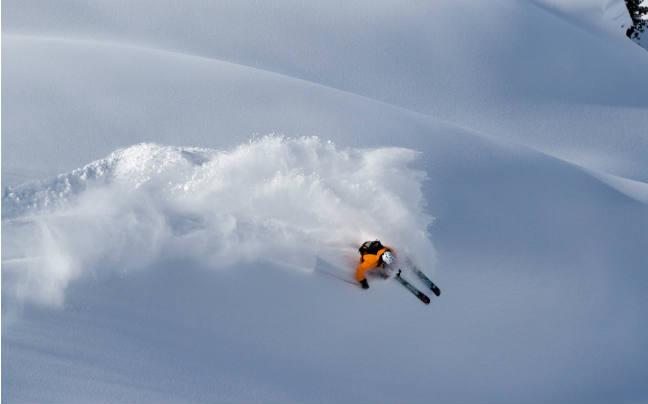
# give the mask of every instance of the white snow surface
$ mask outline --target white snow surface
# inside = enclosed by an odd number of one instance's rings
[[[299,403],[359,402],[640,403],[648,400],[647,368],[648,252],[648,53],[621,35],[622,0],[521,0],[404,2],[186,1],[76,1],[10,0],[2,4],[2,402]],[[444,291],[426,307],[393,280],[370,278],[367,292],[345,281],[352,279],[359,243],[375,237],[396,248],[400,258],[412,258]]]
[[[588,27],[598,29],[624,37],[627,29],[632,23],[627,7],[624,1],[612,0],[572,0],[568,1],[560,0],[534,0],[538,5],[547,7],[550,9],[567,18],[577,18],[582,23],[586,23]]]

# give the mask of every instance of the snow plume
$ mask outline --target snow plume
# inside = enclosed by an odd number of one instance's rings
[[[312,270],[317,257],[339,257],[340,267],[352,272],[359,242],[377,238],[396,247],[415,261],[433,256],[433,247],[425,232],[432,219],[425,211],[425,203],[421,188],[426,173],[411,168],[419,152],[402,148],[342,149],[313,137],[292,139],[279,136],[265,136],[225,152],[207,149],[141,144],[115,151],[109,156],[50,181],[6,189],[3,196],[3,271],[11,293],[17,297],[48,304],[62,304],[67,284],[89,272],[95,274],[112,269],[124,271],[145,267],[165,258],[196,259],[214,268],[232,267],[241,262],[269,262],[306,271]]]

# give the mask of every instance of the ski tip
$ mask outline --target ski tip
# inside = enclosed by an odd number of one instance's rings
[[[437,297],[441,295],[441,291],[438,287],[434,289],[433,288],[433,292]]]
[[[416,296],[424,303],[426,304],[430,304],[430,297],[424,293],[419,292]]]

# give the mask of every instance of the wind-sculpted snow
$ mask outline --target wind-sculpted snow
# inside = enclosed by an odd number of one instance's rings
[[[3,233],[9,237],[3,237],[3,268],[8,267],[11,291],[19,297],[43,303],[61,304],[67,284],[89,272],[96,273],[107,270],[125,271],[143,267],[166,257],[205,261],[213,268],[230,267],[239,262],[269,261],[308,271],[313,268],[317,257],[342,256],[349,260],[338,264],[351,269],[357,243],[366,239],[379,238],[395,245],[409,246],[406,253],[415,260],[423,254],[429,255],[433,248],[425,233],[432,218],[425,213],[421,187],[426,174],[409,167],[419,153],[406,148],[342,149],[314,137],[291,139],[278,136],[265,136],[227,151],[142,144],[115,151],[110,156],[48,181],[6,189],[3,198]]]

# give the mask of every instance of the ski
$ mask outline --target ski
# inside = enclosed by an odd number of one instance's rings
[[[430,303],[430,298],[425,294],[419,290],[409,282],[405,279],[401,277],[401,270],[399,269],[397,274],[395,277],[396,280],[404,286],[412,293],[422,301],[423,303],[428,304]]]
[[[416,273],[419,278],[428,286],[437,297],[440,296],[441,292],[440,288],[425,275],[422,271],[415,267],[411,267],[412,271]]]

